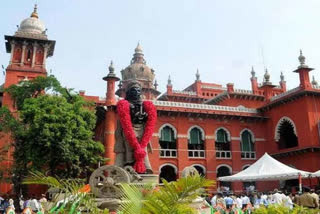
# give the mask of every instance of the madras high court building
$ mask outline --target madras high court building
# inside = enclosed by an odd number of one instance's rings
[[[169,76],[166,92],[162,93],[157,89],[158,85],[155,79],[156,72],[147,65],[142,48],[139,44],[135,49],[130,65],[121,71],[121,79],[116,76],[112,63],[103,79],[107,84],[106,98],[102,99],[97,96],[86,95],[84,91],[78,92],[81,96],[96,103],[97,114],[96,139],[103,143],[105,147],[105,157],[110,158],[110,165],[115,159],[114,146],[117,115],[116,108],[117,101],[125,96],[125,88],[130,81],[137,80],[142,84],[143,99],[153,100],[158,112],[158,120],[151,142],[153,151],[149,156],[154,172],[169,181],[173,181],[180,177],[183,169],[188,166],[193,166],[203,175],[210,179],[233,174],[239,172],[252,164],[266,152],[285,164],[299,169],[313,172],[320,169],[319,119],[320,103],[320,88],[315,80],[310,81],[309,72],[313,70],[305,62],[305,58],[301,52],[297,62],[297,68],[293,71],[300,80],[300,84],[291,90],[287,90],[284,76],[281,73],[279,85],[272,82],[266,69],[263,81],[258,81],[255,70],[248,71],[248,78],[251,84],[251,90],[238,89],[231,83],[224,85],[202,82],[199,72],[196,72],[195,81],[182,90],[175,90]],[[46,63],[47,58],[53,56],[55,41],[48,39],[44,24],[39,18],[36,8],[31,16],[22,21],[17,31],[11,36],[5,36],[6,52],[12,55],[6,71],[4,88],[23,80],[30,80],[38,76],[47,76]],[[257,190],[267,190],[279,186],[279,182],[255,182]],[[221,186],[227,186],[236,191],[243,191],[249,183],[235,182],[233,183],[220,183]],[[8,106],[11,111],[15,111],[14,103],[7,93],[2,93],[2,106]],[[295,186],[299,182],[295,180],[280,182],[282,186]],[[0,191],[5,192],[10,190],[11,186],[3,184]],[[2,140],[1,147],[5,146],[8,141]],[[4,166],[10,167],[10,162],[6,162]],[[306,184],[317,182],[305,180]]]

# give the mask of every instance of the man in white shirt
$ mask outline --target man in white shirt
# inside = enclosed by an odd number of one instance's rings
[[[278,204],[278,205],[282,204],[284,198],[282,194],[279,193],[278,189],[274,189],[274,194],[272,196],[272,200],[273,204]]]
[[[238,195],[236,199],[236,204],[237,208],[242,209],[242,201],[240,197],[240,195]]]
[[[216,206],[216,201],[217,195],[214,195],[211,200],[211,204],[213,208],[214,207]]]
[[[242,209],[246,208],[249,203],[250,205],[250,201],[249,197],[248,197],[244,194],[243,193],[241,198],[242,202]]]

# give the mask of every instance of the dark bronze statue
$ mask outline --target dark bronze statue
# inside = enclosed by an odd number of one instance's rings
[[[145,126],[148,116],[148,114],[144,111],[141,91],[141,86],[139,82],[134,81],[129,84],[126,91],[126,95],[125,99],[130,103],[130,111],[131,121],[133,128],[135,134],[138,140],[140,141],[143,135]],[[117,122],[117,126],[115,135],[116,139],[115,147],[114,151],[116,155],[115,165],[121,167],[129,166],[133,166],[135,162],[134,155],[134,151],[130,144],[127,141],[123,132],[123,127],[122,129],[119,119]],[[148,156],[147,154],[144,160],[145,165],[147,174],[151,174],[153,173]],[[153,152],[150,143],[149,143],[145,150],[148,153],[148,151]]]

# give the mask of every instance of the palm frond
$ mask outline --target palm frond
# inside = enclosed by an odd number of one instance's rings
[[[131,185],[124,183],[121,185],[122,202],[120,206],[120,210],[121,210],[123,214],[140,214],[141,212],[142,206],[142,202],[144,198],[142,193],[141,188],[138,187],[134,185]]]
[[[50,208],[50,213],[67,213],[71,214],[81,212],[93,213],[93,214],[97,213],[101,213],[101,210],[99,210],[92,194],[87,192],[82,192],[80,191],[85,184],[83,180],[79,179],[63,179],[55,178],[50,176],[46,176],[39,172],[32,172],[29,177],[26,178],[23,182],[23,184],[39,184],[46,185],[50,187],[55,188],[59,190],[59,194],[53,199],[54,206]],[[107,213],[107,211],[104,212]]]

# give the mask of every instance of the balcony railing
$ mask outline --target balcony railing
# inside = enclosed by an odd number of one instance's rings
[[[169,158],[176,158],[177,156],[177,150],[175,149],[160,149],[160,157]]]
[[[205,150],[188,150],[188,156],[191,158],[205,158]]]
[[[241,158],[244,159],[256,159],[256,152],[246,152],[242,151],[241,154]]]
[[[216,151],[216,158],[219,159],[230,159],[232,158],[231,153],[231,151],[225,151],[219,150],[221,151],[217,150]]]

